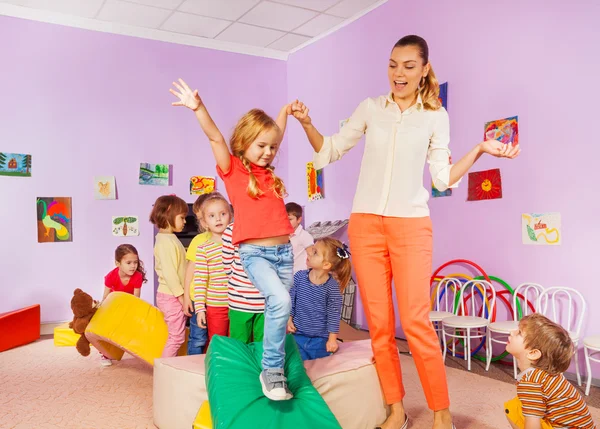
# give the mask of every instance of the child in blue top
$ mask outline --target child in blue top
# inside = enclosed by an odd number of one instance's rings
[[[339,331],[342,303],[342,293],[350,280],[351,272],[350,254],[346,246],[338,240],[331,238],[323,238],[316,241],[314,245],[307,249],[307,270],[298,271],[294,276],[294,284],[290,292],[292,304],[291,315],[288,322],[288,331],[293,333],[303,360],[317,359],[338,351],[337,336]]]

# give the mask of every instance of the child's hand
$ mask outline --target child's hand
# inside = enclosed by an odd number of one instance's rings
[[[205,328],[207,327],[206,318],[206,313],[205,311],[201,311],[196,314],[197,320],[197,325],[201,328]]]
[[[171,89],[168,90],[180,100],[171,104],[174,106],[183,106],[187,107],[192,110],[195,111],[202,105],[202,101],[198,94],[198,90],[192,91],[186,83],[181,79],[179,79],[179,83],[173,81],[173,85],[177,88],[178,91]]]
[[[183,306],[183,310],[184,314],[188,317],[192,317],[194,313],[194,307],[192,302],[190,298],[188,297],[184,297]]]
[[[177,298],[183,309],[184,307],[184,296],[182,295],[178,296]]]
[[[481,152],[487,153],[493,156],[501,158],[507,158],[512,159],[518,156],[520,152],[520,148],[518,144],[515,147],[511,144],[505,144],[496,140],[487,140],[479,144]]]
[[[308,115],[309,109],[301,102],[297,100],[291,105],[292,115],[303,125],[307,125],[311,124],[311,119]]]
[[[339,346],[337,340],[331,339],[329,339],[326,344],[326,351],[332,353],[336,353],[339,348]]]
[[[290,317],[287,324],[287,329],[289,333],[294,333],[296,332],[296,328],[293,322],[293,321],[292,317]]]

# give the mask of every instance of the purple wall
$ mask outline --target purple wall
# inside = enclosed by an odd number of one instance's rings
[[[398,1],[391,1],[338,32],[292,55],[288,62],[288,96],[302,100],[309,106],[314,123],[323,134],[337,132],[339,120],[348,117],[362,99],[387,93],[387,60],[393,44],[403,35],[415,33],[424,36],[430,44],[431,60],[440,82],[449,81],[449,108],[453,156],[457,160],[482,139],[484,122],[519,114],[523,153],[516,162],[485,157],[477,163],[473,171],[500,167],[504,191],[503,199],[485,202],[466,202],[467,190],[466,179],[452,197],[435,199],[430,203],[435,232],[434,267],[455,258],[467,258],[479,263],[488,273],[502,278],[512,285],[527,281],[538,282],[547,287],[561,285],[577,288],[587,298],[588,310],[584,324],[584,334],[598,333],[600,314],[595,307],[600,298],[592,270],[597,260],[594,242],[600,240],[600,230],[595,226],[593,194],[598,174],[596,164],[600,150],[593,137],[598,95],[597,78],[600,74],[600,62],[594,53],[600,43],[597,22],[600,5],[589,2],[546,1],[543,8],[515,0],[502,3],[476,1],[442,2],[427,0],[416,5]],[[311,150],[300,127],[295,122],[289,129],[290,164],[288,185],[292,198],[306,204],[306,222],[347,217],[350,211],[358,174],[363,145],[359,145],[343,160],[325,169],[325,200],[306,203],[305,162],[311,158]],[[521,212],[561,211],[564,243],[560,247],[526,246],[520,242]],[[357,322],[364,323],[363,313],[358,311]]]
[[[0,151],[33,154],[33,176],[29,178],[0,177],[0,223],[3,227],[0,250],[0,313],[35,303],[42,304],[42,321],[66,320],[72,317],[70,302],[73,290],[79,287],[101,299],[104,275],[114,266],[113,251],[118,244],[129,242],[136,246],[153,278],[153,228],[147,220],[154,200],[160,195],[175,193],[191,203],[195,198],[189,195],[189,177],[193,175],[215,175],[214,162],[210,149],[192,113],[170,105],[174,98],[168,91],[173,79],[181,77],[200,88],[202,97],[227,138],[238,117],[252,107],[260,107],[275,116],[285,101],[286,83],[286,65],[280,61],[83,30],[5,17],[0,17],[2,64],[0,68],[0,143]],[[73,200],[73,243],[37,243],[35,198],[43,196],[70,196]],[[138,186],[139,162],[168,163],[174,166],[173,187]],[[140,237],[119,238],[111,236],[111,215],[140,215]],[[93,198],[93,179],[95,175],[116,175],[119,200],[99,201]],[[286,178],[287,155],[284,150],[280,156],[278,173]],[[153,288],[150,282],[142,290],[142,297],[153,303]]]

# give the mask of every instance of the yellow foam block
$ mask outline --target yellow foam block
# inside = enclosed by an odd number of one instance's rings
[[[209,401],[204,401],[201,406],[191,428],[196,429],[213,429],[212,420],[210,412]]]
[[[100,306],[86,329],[85,334],[91,343],[103,354],[113,360],[120,360],[124,352],[131,354],[153,365],[155,359],[161,356],[168,337],[167,327],[162,312],[145,301],[130,294],[122,292],[111,292]]]
[[[58,347],[71,346],[75,346],[81,335],[76,333],[69,327],[69,321],[63,324],[54,328],[54,345]]]

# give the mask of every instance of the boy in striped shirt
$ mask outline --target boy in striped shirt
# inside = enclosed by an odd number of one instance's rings
[[[522,429],[596,429],[587,405],[580,394],[563,375],[569,366],[574,352],[573,343],[567,331],[541,314],[535,313],[523,318],[519,324],[519,329],[511,332],[506,349],[510,353],[515,357],[521,372],[518,378],[517,397],[505,404],[505,412],[512,427]]]
[[[265,300],[263,296],[250,281],[242,266],[237,246],[232,244],[232,240],[234,223],[230,223],[222,234],[222,258],[228,278],[228,297],[230,328],[230,337],[235,338],[245,343],[249,343],[253,341],[262,341],[264,332],[264,308]]]

